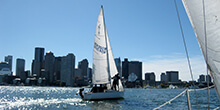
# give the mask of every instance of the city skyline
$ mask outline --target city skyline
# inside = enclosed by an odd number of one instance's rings
[[[19,58],[25,59],[25,66],[27,70],[31,70],[31,63],[34,58],[34,47],[41,47],[45,48],[45,53],[48,51],[52,51],[55,55],[53,56],[64,56],[68,53],[74,53],[76,56],[76,62],[80,61],[83,59],[88,59],[89,67],[92,67],[92,52],[96,21],[98,16],[99,10],[101,5],[104,5],[104,10],[106,25],[108,28],[108,32],[115,59],[119,57],[122,59],[127,58],[131,60],[137,60],[143,62],[143,74],[146,72],[155,72],[158,81],[162,72],[173,70],[174,71],[179,71],[179,77],[183,80],[191,80],[180,31],[174,3],[173,1],[110,1],[98,1],[94,2],[90,1],[51,1],[53,0],[43,1],[6,1],[0,1],[1,6],[0,13],[2,16],[0,19],[0,36],[2,41],[0,51],[0,61],[4,61],[4,57],[8,55],[13,55],[12,68],[13,72],[15,72],[16,59]],[[198,78],[200,74],[206,74],[204,60],[191,25],[187,17],[181,2],[177,1],[178,8],[180,11],[181,19],[183,23],[183,28],[193,69],[194,78]]]
[[[52,51],[49,51],[45,53],[44,52],[45,48],[39,47],[35,47],[35,58],[32,63],[32,66],[34,67],[33,65],[34,63],[34,66],[37,60],[45,62],[44,64],[46,68],[46,65],[48,70],[49,69],[47,65],[49,64],[49,65],[52,64],[51,61],[55,62],[50,58],[47,56],[52,56],[54,59],[55,61],[55,58],[60,58],[65,57],[67,56],[53,56],[54,53],[50,52]],[[79,65],[80,67],[82,64],[83,61],[85,64],[84,65],[84,66],[89,64],[89,63],[87,59],[83,59],[77,63],[79,64],[77,65],[75,65],[75,70],[79,69]],[[13,72],[14,75],[19,76],[20,76],[21,73],[19,72],[19,73],[17,72],[18,60],[23,60],[23,62],[25,62],[25,59],[17,58],[15,64],[16,62],[16,72]],[[126,59],[122,59],[122,62],[120,62],[123,68],[123,64],[123,63],[127,61],[131,63],[141,63],[143,62],[135,61],[129,61],[128,58],[124,58]],[[24,67],[22,67],[23,69],[21,72],[24,71],[22,72],[29,71],[34,71],[34,68],[32,68],[31,70],[24,69],[26,68]],[[146,72],[146,73],[142,73],[142,80],[145,80],[146,77],[145,75],[145,78],[143,78],[145,74],[150,72]],[[162,73],[163,75],[163,72],[161,72],[160,77],[157,77],[161,80],[155,80],[158,81],[162,81],[161,76]],[[125,72],[123,76],[124,78],[129,77],[125,75],[127,74]],[[38,74],[35,72],[30,73],[33,75],[34,74]],[[74,56],[74,53],[68,53],[67,57],[69,54],[73,54]],[[9,55],[5,57],[5,58],[9,56],[12,57],[14,56]],[[115,59],[116,62],[116,59],[119,60],[120,60],[120,57]],[[127,75],[131,75],[129,74],[131,72],[126,72],[128,73]],[[195,78],[194,81],[197,81],[197,78]],[[204,74],[200,74],[199,77],[199,79],[201,75],[202,75]],[[87,74],[85,75],[81,74],[84,76],[87,76]],[[24,63],[23,63],[23,66],[26,64]],[[170,71],[165,71],[166,73]],[[122,68],[121,68],[122,71],[124,69]],[[47,62],[49,61],[49,63],[45,63]],[[88,67],[86,68],[90,68],[92,67]],[[83,73],[87,73],[89,72],[85,72]],[[155,72],[151,72],[150,73],[154,73]],[[8,63],[7,60],[6,63]],[[76,61],[73,62],[76,63]],[[46,72],[47,71],[45,67]],[[181,80],[181,79],[182,78],[178,79]],[[178,72],[180,71],[175,71]],[[137,73],[139,72],[134,72]],[[187,80],[190,81],[192,80]],[[126,65],[125,63],[124,65]],[[86,63],[85,62],[88,62]],[[10,66],[10,63],[9,64]],[[143,72],[143,69],[142,70]]]

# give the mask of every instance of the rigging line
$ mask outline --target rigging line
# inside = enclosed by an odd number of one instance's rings
[[[195,87],[193,75],[191,66],[189,57],[187,48],[184,35],[182,26],[179,13],[177,6],[176,0],[174,0],[176,10],[178,17],[178,19],[181,31],[183,41],[186,54],[188,63],[189,71],[190,69],[190,74],[192,79],[193,85]],[[196,96],[196,102],[199,110],[198,98],[197,97],[196,89],[194,88],[195,98]]]
[[[166,105],[167,104],[171,103],[172,101],[179,97],[184,93],[186,92],[186,88],[185,90],[173,98],[163,104],[158,107],[157,107],[152,110],[156,110]]]
[[[197,89],[197,91],[204,90],[209,88],[209,89],[215,86],[216,85],[213,85],[211,86],[199,89]],[[188,89],[190,93],[190,91],[192,91],[194,90]]]
[[[207,77],[207,81],[206,79],[208,87],[207,91],[208,95],[208,110],[210,110],[210,96],[209,83],[209,79],[208,75],[209,77],[208,71],[208,67],[207,62],[208,64],[208,58],[207,45],[207,40],[206,27],[206,20],[205,13],[206,15],[205,10],[205,5],[204,0],[202,1],[203,5],[203,13],[204,27],[205,43],[205,51],[206,57],[205,55],[206,65],[207,68],[206,69]]]
[[[220,108],[220,106],[218,107],[217,107],[214,109],[212,110],[216,110]]]

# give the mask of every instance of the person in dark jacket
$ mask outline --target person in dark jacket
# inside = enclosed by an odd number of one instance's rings
[[[113,77],[112,76],[113,82],[113,84],[112,89],[117,90],[116,86],[117,88],[118,86],[118,92],[119,90],[119,81],[120,77],[118,73]]]

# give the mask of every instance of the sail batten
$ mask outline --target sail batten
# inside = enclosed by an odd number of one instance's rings
[[[214,82],[219,99],[220,99],[220,19],[219,21],[220,15],[220,1],[218,0],[204,0],[204,2],[201,0],[182,0],[188,16],[193,27],[196,36],[200,46],[202,52],[207,64],[208,68],[211,72],[210,72]],[[205,8],[205,12],[203,12],[203,8]]]

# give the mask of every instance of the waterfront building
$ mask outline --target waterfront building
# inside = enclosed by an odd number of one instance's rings
[[[121,79],[122,77],[122,67],[120,57],[119,58],[115,58],[115,62],[119,75]]]
[[[137,80],[135,81],[136,83],[136,85],[138,85],[142,87],[143,87],[142,80],[142,62],[136,61],[130,61],[128,65],[128,69],[129,67],[128,71],[129,75],[133,73],[137,76]]]
[[[74,79],[77,80],[75,79],[80,79],[81,77],[82,72],[81,69],[77,68],[75,68],[75,72]]]
[[[12,65],[13,57],[10,55],[6,56],[5,57],[5,62],[8,62],[10,71],[12,71]]]
[[[54,69],[54,73],[55,77],[54,79],[57,81],[60,80],[60,76],[61,66],[61,58],[63,57],[55,57]]]
[[[36,47],[35,50],[35,57],[32,64],[34,65],[32,65],[33,67],[32,74],[36,74],[38,76],[36,77],[41,77],[41,69],[45,68],[44,67],[44,48]]]
[[[155,73],[153,72],[149,73],[145,73],[145,80],[146,84],[151,86],[155,86],[156,82],[155,84],[156,80],[155,82]]]
[[[166,81],[167,83],[167,79],[165,73],[161,73],[160,78],[161,78],[161,82],[165,83]]]
[[[89,64],[87,59],[83,59],[82,61],[78,62],[78,69],[82,70],[81,71],[81,77],[87,77],[88,69],[88,64]]]
[[[143,87],[142,80],[142,62],[136,61],[128,61],[128,60],[126,57],[122,63],[122,77],[124,77],[124,80],[123,80],[126,84],[128,88],[128,86],[131,87],[136,87],[140,86]],[[135,81],[131,83],[126,83],[129,82],[128,79],[136,79]],[[136,77],[138,78],[135,78]]]
[[[92,82],[92,68],[88,68],[88,81],[91,82]]]
[[[32,76],[30,70],[26,70],[25,72],[29,78],[30,77]]]
[[[135,83],[135,82],[137,79],[138,78],[136,74],[134,73],[130,73],[132,74],[129,74],[128,78],[128,82],[130,82]]]
[[[136,74],[138,78],[137,79],[137,80],[142,81],[142,62],[136,61],[130,61],[129,63],[129,67],[128,65],[129,69],[128,73],[130,73],[128,74],[135,73]]]
[[[86,86],[88,85],[88,80],[87,76],[82,76],[82,69],[78,68],[76,68],[75,71],[75,78],[74,76],[75,85],[73,86],[79,86],[77,87]]]
[[[211,77],[210,75],[206,75],[206,82],[212,83],[210,82],[212,82]]]
[[[74,81],[75,65],[75,58],[74,54],[70,53],[68,55],[61,58],[61,68],[60,75],[60,79],[63,84],[64,82],[66,86],[73,86],[75,81]]]
[[[0,70],[0,74],[3,75],[11,75],[12,72],[11,72],[9,68],[4,68]]]
[[[205,82],[205,75],[201,74],[203,75],[199,75],[199,79],[198,82],[203,82],[201,83]]]
[[[19,76],[20,77],[23,82],[27,76],[25,73],[25,60],[20,58],[17,58],[16,61],[16,76]]]
[[[167,81],[167,82],[174,83],[179,82],[179,72],[177,71],[166,71]]]
[[[47,74],[46,80],[50,83],[48,84],[52,84],[54,81],[54,67],[55,59],[54,54],[50,51],[48,51],[45,56],[45,71]]]
[[[2,70],[4,68],[8,68],[10,71],[10,67],[8,63],[9,62],[0,62],[0,70]]]
[[[126,57],[122,63],[122,76],[125,77],[123,78],[127,80],[129,75],[128,71],[129,72],[128,64],[129,62],[127,58]]]
[[[31,65],[31,72],[32,76],[37,75],[35,74],[34,73],[34,60],[33,58]]]

